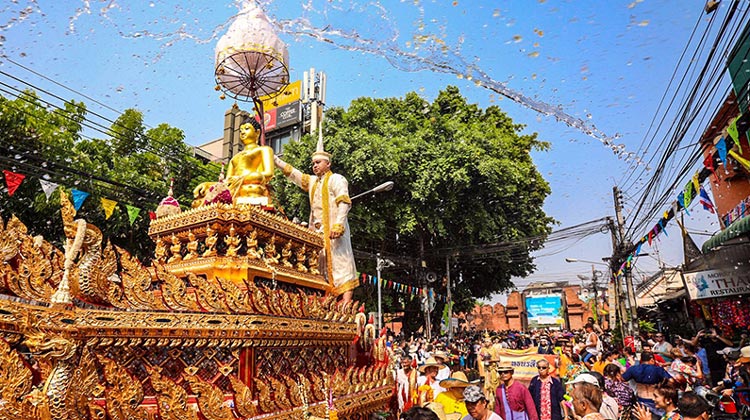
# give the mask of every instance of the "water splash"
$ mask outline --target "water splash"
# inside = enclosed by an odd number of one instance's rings
[[[297,39],[311,39],[339,49],[384,58],[392,67],[405,72],[428,71],[453,75],[511,100],[544,116],[550,117],[595,139],[613,152],[618,158],[637,166],[646,164],[636,153],[626,151],[624,145],[616,143],[620,135],[608,135],[591,122],[567,113],[562,105],[549,103],[536,96],[531,97],[509,86],[509,81],[497,81],[479,65],[479,57],[468,60],[461,51],[466,35],[459,35],[449,42],[450,22],[427,18],[425,8],[418,0],[414,0],[406,14],[411,16],[414,31],[407,40],[402,37],[389,9],[377,1],[322,1],[308,0],[301,5],[302,16],[290,19],[277,16],[272,10],[275,5],[272,0],[257,0],[258,5],[265,10],[270,20],[280,31]],[[135,28],[128,14],[132,13],[129,2],[120,4],[117,0],[83,0],[68,21],[68,33],[76,33],[78,21],[85,16],[96,16],[105,24],[115,28],[121,37],[129,39],[147,38],[161,43],[160,50],[151,61],[159,61],[168,48],[179,42],[187,41],[202,45],[216,41],[239,16],[239,12],[217,24],[208,24],[201,20],[201,6],[173,6],[151,2],[137,12],[141,16],[149,16],[147,27]],[[43,14],[36,0],[27,0],[26,6],[7,6],[2,12],[12,11],[16,16],[0,27],[0,32],[26,19],[34,13]],[[515,25],[515,18],[502,16],[499,10],[490,11],[493,19],[503,20],[508,27]],[[244,0],[233,0],[231,4],[241,11]],[[539,39],[545,35],[543,29],[535,28],[533,32]],[[514,35],[512,43],[523,41],[522,35]],[[538,51],[530,51],[529,57],[538,57]],[[331,23],[341,16],[345,17],[341,22]],[[316,17],[325,24],[315,24]],[[634,0],[633,7],[643,0]],[[207,32],[202,26],[213,28]],[[3,41],[0,37],[0,53]],[[409,2],[400,2],[408,7]],[[126,16],[122,20],[118,13]]]

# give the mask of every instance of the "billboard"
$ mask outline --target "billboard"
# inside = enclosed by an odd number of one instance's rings
[[[541,328],[548,327],[561,328],[564,324],[564,318],[560,295],[542,295],[540,296],[527,296],[525,302],[528,324],[528,328]]]
[[[297,101],[301,101],[301,93],[302,89],[301,85],[301,81],[298,80],[289,84],[277,95],[273,97],[264,96],[260,97],[264,108],[264,112]]]
[[[743,270],[705,270],[691,273],[684,273],[684,278],[688,293],[692,300],[723,297],[750,293],[750,272]]]

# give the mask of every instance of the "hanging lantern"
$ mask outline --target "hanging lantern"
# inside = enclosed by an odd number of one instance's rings
[[[230,26],[226,34],[221,37],[216,46],[215,53],[215,76],[217,84],[228,96],[238,100],[251,101],[262,96],[272,97],[280,93],[289,81],[288,65],[289,61],[287,46],[280,39],[264,12],[252,1],[246,0],[236,19]]]

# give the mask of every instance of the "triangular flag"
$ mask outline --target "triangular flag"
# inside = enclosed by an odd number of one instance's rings
[[[72,193],[73,201],[76,212],[80,209],[83,203],[90,194],[84,191],[74,189],[71,190]]]
[[[13,195],[24,179],[26,175],[6,170],[3,170],[3,174],[4,174],[9,197]]]
[[[653,230],[652,230],[648,232],[648,243],[650,247],[652,244],[653,234]]]
[[[640,254],[641,248],[643,244],[643,242],[639,242],[636,248],[635,253],[636,256]]]
[[[742,165],[749,171],[750,171],[750,160],[748,160],[740,156],[740,154],[735,152],[734,150],[729,150],[729,155],[733,157],[736,161]]]
[[[714,164],[714,158],[713,154],[708,154],[705,158],[703,163],[705,168],[709,170],[714,176],[716,180],[717,184],[719,181],[719,179],[715,171]]]
[[[726,169],[727,159],[727,147],[725,138],[720,138],[716,144],[715,145],[717,152],[722,163],[724,164],[724,165]]]
[[[661,230],[664,234],[664,235],[668,237],[668,235],[665,228],[665,223],[663,219],[660,219],[658,223]]]
[[[699,181],[699,174],[697,171],[692,178],[692,181],[694,189],[694,194],[697,195],[700,190],[701,186],[700,188],[701,185]]]
[[[142,209],[129,205],[126,204],[127,214],[128,212],[129,221],[130,225],[132,225],[139,214],[141,210]]]
[[[59,186],[59,184],[49,181],[41,179],[38,181],[40,181],[41,187],[46,196],[46,198],[48,201],[51,195]]]
[[[732,121],[728,127],[727,128],[727,132],[730,137],[735,142],[739,149],[740,153],[742,153],[741,144],[740,146],[739,138],[739,134],[737,126],[737,120],[741,117],[739,116],[732,120]]]
[[[688,209],[684,202],[684,194],[682,191],[678,196],[677,200],[680,206],[684,209],[686,214],[689,216],[690,216],[690,214]]]
[[[105,215],[105,219],[108,220],[111,216],[117,204],[117,201],[112,200],[105,198],[100,198],[102,207],[104,209]]]
[[[684,194],[684,202],[685,208],[688,208],[691,202],[694,195],[692,191],[693,185],[692,180],[686,184],[686,185],[683,192]]]

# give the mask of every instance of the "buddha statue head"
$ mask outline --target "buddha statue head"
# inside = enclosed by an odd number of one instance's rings
[[[257,144],[258,139],[261,131],[261,127],[259,122],[252,117],[246,116],[243,120],[239,130],[240,134],[240,138],[244,145],[246,146],[252,143]]]

